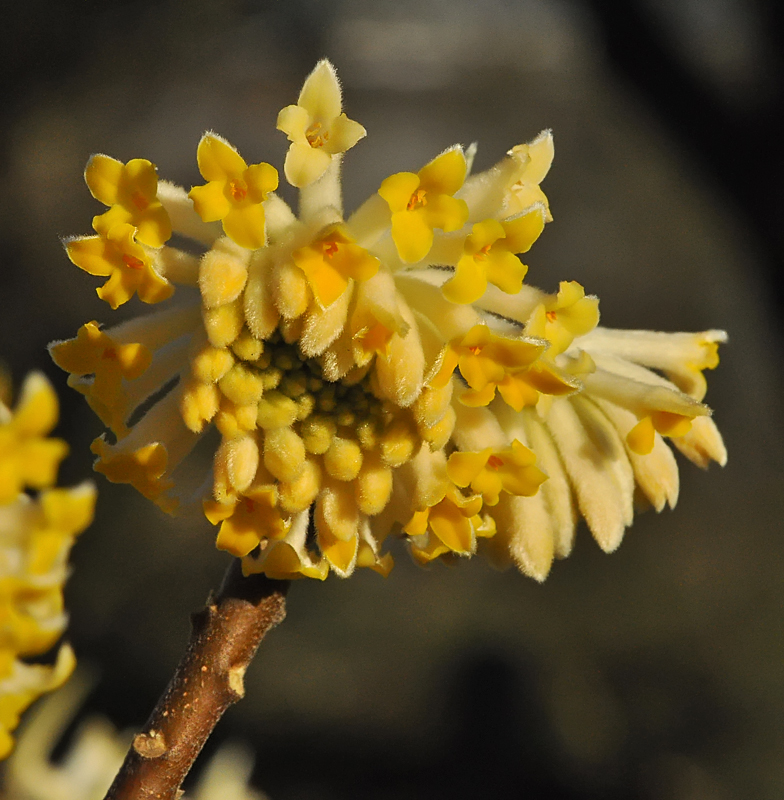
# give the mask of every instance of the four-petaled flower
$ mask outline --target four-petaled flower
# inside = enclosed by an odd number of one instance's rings
[[[450,456],[447,465],[447,474],[456,485],[462,488],[471,487],[472,491],[482,496],[484,503],[490,506],[497,506],[501,490],[516,496],[534,496],[542,483],[547,479],[547,475],[536,466],[536,454],[514,438],[509,448],[499,450],[491,447],[478,452],[464,451],[457,451]]]
[[[433,243],[434,229],[440,229],[446,232],[458,231],[467,221],[469,214],[466,201],[452,197],[464,183],[467,167],[464,153],[460,147],[454,147],[444,152],[416,173],[402,172],[391,175],[382,182],[378,193],[388,204],[391,215],[391,234],[401,260],[407,263],[417,263],[426,257]]]
[[[202,137],[197,150],[197,160],[200,173],[208,183],[202,186],[193,187],[189,193],[196,211],[205,222],[222,221],[224,231],[236,244],[248,249],[257,249],[266,245],[265,214],[263,204],[269,193],[274,192],[278,185],[278,174],[274,167],[264,162],[249,166],[235,149],[227,142],[216,134],[209,132]]]
[[[284,164],[284,173],[289,183],[298,188],[306,187],[321,177],[327,170],[334,156],[345,152],[367,134],[364,127],[341,112],[342,104],[340,88],[334,68],[328,60],[321,60],[307,78],[300,93],[297,104],[287,106],[278,113],[277,128],[286,134],[291,143]]]
[[[85,171],[85,180],[92,196],[111,208],[103,214],[93,218],[93,227],[98,233],[106,235],[117,223],[129,223],[137,229],[136,238],[141,242],[152,247],[161,247],[171,236],[172,229],[169,216],[158,197],[158,179],[155,166],[147,159],[133,159],[125,164],[109,156],[97,154],[90,158]]]
[[[96,289],[97,295],[115,309],[129,300],[136,291],[143,302],[153,304],[168,299],[174,293],[174,286],[154,269],[151,255],[135,240],[136,230],[130,223],[117,223],[104,235],[77,237],[65,241],[66,251],[71,261],[89,274],[110,278],[103,286]]]
[[[545,228],[545,208],[537,205],[515,218],[503,221],[488,219],[473,225],[471,234],[466,237],[463,247],[463,253],[457,263],[455,275],[441,286],[444,296],[453,303],[468,304],[478,300],[485,292],[488,282],[510,294],[518,293],[528,269],[515,254],[527,252]]]
[[[76,376],[93,375],[92,381],[68,380],[71,386],[85,395],[90,405],[103,422],[109,426],[117,436],[122,436],[127,432],[124,415],[126,408],[122,381],[138,378],[148,367],[151,361],[151,352],[139,343],[123,343],[116,341],[101,330],[97,322],[91,321],[80,328],[75,339],[54,343],[50,347],[51,356],[57,365]]]
[[[598,297],[586,295],[583,287],[576,281],[561,281],[558,294],[549,296],[534,309],[524,329],[527,335],[546,339],[551,343],[547,355],[553,357],[567,350],[575,338],[585,335],[594,329],[599,322]]]
[[[296,249],[292,254],[292,260],[305,274],[317,303],[325,309],[339,298],[347,288],[349,279],[364,281],[374,276],[379,268],[379,260],[354,242],[342,225],[335,225],[328,229],[306,246]]]

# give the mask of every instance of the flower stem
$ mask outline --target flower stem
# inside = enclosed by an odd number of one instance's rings
[[[141,732],[136,736],[123,764],[106,796],[106,800],[174,800],[181,796],[180,786],[224,711],[244,696],[243,676],[264,635],[285,618],[285,597],[289,582],[272,580],[262,575],[242,576],[239,559],[235,559],[227,571],[217,597],[210,595],[204,609],[192,615],[192,634],[186,650],[168,686]]]

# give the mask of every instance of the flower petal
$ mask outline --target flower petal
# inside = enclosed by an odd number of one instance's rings
[[[316,121],[329,122],[341,113],[341,93],[334,66],[326,59],[322,59],[306,79],[303,86],[298,99],[298,105],[306,109],[312,119]]]
[[[331,162],[331,156],[322,149],[312,147],[306,143],[292,143],[287,153],[284,165],[284,173],[288,182],[293,186],[301,188],[309,185],[318,179],[325,173]]]
[[[108,206],[118,203],[119,187],[125,166],[120,161],[105,155],[97,154],[90,157],[87,164],[84,177],[88,187],[93,197]]]
[[[418,262],[424,259],[430,250],[433,240],[433,230],[427,223],[423,214],[418,211],[400,211],[392,214],[391,224],[392,236],[400,259],[409,264]]]
[[[307,128],[310,123],[310,115],[306,109],[299,105],[290,105],[285,107],[279,112],[276,125],[277,129],[285,133],[291,142],[307,144],[306,133]]]
[[[329,136],[323,145],[323,149],[330,154],[337,154],[345,152],[352,147],[361,139],[367,135],[366,129],[359,123],[348,118],[343,112],[331,124],[328,131]]]
[[[464,183],[467,170],[466,160],[462,148],[456,146],[439,155],[418,172],[422,188],[429,192],[440,194],[453,195]]]
[[[222,220],[225,233],[237,244],[251,250],[262,248],[266,244],[265,227],[265,214],[262,204],[258,203],[241,208],[232,208]]]
[[[392,213],[406,211],[412,196],[420,186],[420,179],[418,175],[408,172],[400,172],[387,177],[379,188],[378,193],[387,203]]]
[[[194,208],[204,222],[211,222],[223,219],[228,214],[232,207],[231,203],[225,193],[225,180],[213,180],[204,185],[193,187],[188,194],[193,203]]]
[[[220,181],[225,180],[229,177],[242,174],[247,168],[247,164],[234,147],[221,137],[212,132],[207,132],[202,136],[197,149],[197,159],[199,170],[203,178],[208,181]]]

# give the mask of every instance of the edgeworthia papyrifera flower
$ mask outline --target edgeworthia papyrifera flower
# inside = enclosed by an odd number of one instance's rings
[[[69,449],[62,440],[46,438],[57,422],[58,406],[56,395],[45,377],[34,372],[25,381],[15,408],[9,409],[10,399],[0,390],[0,758],[6,757],[13,746],[12,732],[18,724],[20,714],[39,696],[60,686],[71,675],[75,662],[73,651],[67,644],[61,645],[54,665],[32,664],[22,660],[44,654],[55,645],[65,629],[67,617],[63,609],[63,586],[68,574],[67,558],[76,536],[91,523],[95,499],[95,489],[90,482],[71,489],[53,488],[59,464]],[[30,495],[27,490],[37,490],[37,496]]]
[[[393,562],[382,546],[389,535],[402,537],[419,563],[484,551],[499,563],[515,562],[523,572],[542,581],[555,558],[569,554],[580,515],[604,550],[616,549],[641,497],[658,510],[677,501],[679,471],[665,437],[701,467],[727,457],[706,405],[703,370],[716,367],[720,330],[694,334],[612,330],[598,327],[598,300],[572,280],[550,295],[522,283],[528,269],[518,257],[532,246],[552,217],[540,186],[554,156],[550,131],[514,148],[488,171],[470,176],[471,152],[454,145],[417,171],[390,175],[352,215],[343,214],[340,175],[343,154],[365,135],[364,127],[346,117],[334,68],[322,60],[307,79],[297,104],[281,110],[277,125],[291,141],[283,173],[300,190],[298,217],[276,193],[278,172],[266,162],[249,165],[231,145],[214,133],[204,134],[196,153],[205,184],[188,191],[160,180],[149,161],[92,156],[85,175],[92,194],[110,208],[94,220],[95,235],[66,240],[68,257],[88,273],[109,277],[97,293],[114,307],[137,293],[142,303],[164,303],[161,310],[106,328],[88,321],[73,339],[51,345],[52,356],[112,432],[93,443],[97,470],[113,481],[129,483],[170,513],[198,506],[218,529],[217,546],[243,559],[245,573],[263,572],[274,578],[348,576],[360,565],[387,574]],[[203,436],[217,428],[210,472],[189,485],[183,463]],[[194,242],[187,251],[165,244],[172,230]]]

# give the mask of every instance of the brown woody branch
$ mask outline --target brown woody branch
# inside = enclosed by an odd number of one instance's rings
[[[136,736],[123,764],[106,796],[106,800],[175,800],[182,795],[181,784],[218,721],[227,708],[244,696],[243,677],[263,637],[285,618],[285,597],[289,582],[271,580],[262,575],[242,576],[239,560],[235,559],[225,575],[217,597],[210,596],[204,609],[192,616],[192,634],[185,653],[171,681],[141,732]]]

